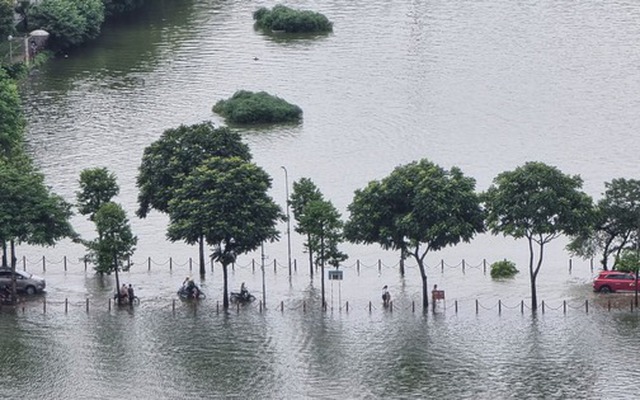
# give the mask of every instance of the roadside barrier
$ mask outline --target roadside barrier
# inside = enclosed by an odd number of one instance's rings
[[[118,305],[110,298],[106,303],[93,301],[88,298],[81,301],[70,302],[67,297],[62,301],[48,301],[44,299],[40,302],[33,301],[25,302],[19,302],[14,305],[0,305],[0,312],[23,312],[37,310],[40,306],[43,314],[62,308],[65,314],[69,313],[70,309],[82,309],[87,315],[95,311],[105,310],[110,313],[122,309],[136,309],[146,301],[142,300],[134,305],[126,304]],[[565,314],[572,310],[582,311],[586,314],[595,311],[611,311],[640,312],[640,306],[636,305],[634,296],[624,296],[618,297],[608,296],[601,298],[569,301],[565,300],[559,303],[551,304],[543,300],[538,305],[538,311],[542,314],[553,312]],[[327,313],[335,312],[348,314],[352,311],[360,309],[370,314],[381,312],[392,314],[396,311],[425,314],[429,312],[436,314],[447,314],[447,308],[445,303],[431,303],[427,310],[422,310],[421,301],[412,301],[390,302],[388,306],[378,306],[373,302],[364,303],[360,307],[354,307],[354,303],[348,301],[334,305],[325,303],[315,309]],[[456,299],[453,303],[453,314],[457,316],[458,312],[473,310],[476,315],[496,312],[499,316],[508,311],[512,310],[524,315],[525,310],[531,311],[530,303],[522,299],[519,303],[508,304],[499,299],[494,304],[484,304],[478,299],[462,302]],[[269,308],[261,300],[250,304],[231,303],[227,313],[233,311],[237,314],[255,311],[262,313],[268,312]],[[281,301],[272,309],[280,313],[300,311],[306,313],[313,309],[304,300],[286,303]],[[206,300],[202,300],[203,303],[197,302],[188,303],[195,313],[199,309],[209,307]],[[171,313],[175,315],[177,310],[177,304],[176,299],[167,299]],[[155,308],[163,309],[168,307],[161,305],[165,301],[158,298],[147,301],[161,306]],[[224,311],[218,299],[215,304],[215,314],[219,314]]]
[[[40,268],[45,273],[48,268],[61,266],[65,273],[70,269],[88,272],[93,269],[92,263],[86,258],[78,258],[77,261],[66,256],[59,260],[48,259],[44,256],[35,260],[23,256],[20,263],[23,270],[35,270]],[[177,261],[170,257],[161,261],[148,257],[137,260],[127,259],[127,269],[143,265],[148,272],[156,269],[172,271],[176,269],[192,271],[199,268],[199,264],[191,257],[181,262]],[[358,276],[363,269],[371,270],[375,269],[380,274],[383,269],[399,269],[401,266],[406,269],[418,269],[417,264],[403,262],[387,263],[379,259],[371,263],[366,263],[360,260],[356,260],[352,263],[344,263],[339,266],[345,270],[354,270]],[[452,264],[441,260],[437,264],[425,265],[426,270],[439,270],[443,275],[447,269],[458,269],[464,274],[469,270],[480,270],[485,276],[490,268],[491,263],[484,259],[474,264],[462,258],[462,261]],[[237,262],[230,265],[231,270],[240,269],[255,271],[262,268],[260,260],[252,259],[244,262]],[[288,263],[286,259],[282,263],[275,260],[265,265],[265,269],[272,269],[275,274],[280,270],[288,270]],[[582,261],[583,268],[585,263],[592,274],[594,271],[594,259]],[[574,260],[569,258],[567,264],[567,271],[571,276],[574,266]],[[213,271],[216,264],[210,257],[207,261],[209,269]],[[292,259],[292,270],[297,273],[297,259]],[[316,271],[320,268],[316,266]]]

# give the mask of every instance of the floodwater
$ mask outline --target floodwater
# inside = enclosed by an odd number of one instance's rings
[[[198,305],[176,301],[175,290],[190,271],[188,258],[197,256],[195,247],[165,241],[166,217],[154,212],[146,220],[137,219],[135,178],[143,150],[167,128],[209,120],[224,123],[210,110],[214,103],[240,89],[269,91],[303,108],[304,122],[295,126],[240,130],[258,164],[273,177],[272,198],[284,207],[286,184],[308,176],[343,213],[355,190],[387,175],[396,166],[426,157],[446,168],[457,166],[477,180],[477,190],[485,190],[497,174],[534,159],[583,177],[585,191],[598,199],[606,182],[618,177],[637,178],[639,86],[638,4],[628,1],[584,2],[440,1],[296,2],[289,5],[321,11],[334,22],[334,34],[290,39],[253,30],[251,12],[271,2],[211,1],[160,1],[125,23],[107,27],[99,40],[49,63],[22,87],[28,123],[28,148],[54,191],[73,202],[80,170],[104,165],[116,173],[122,191],[117,200],[126,208],[139,241],[132,269],[121,278],[135,286],[142,302],[132,309],[108,306],[114,277],[97,277],[79,261],[84,249],[65,241],[53,248],[19,247],[20,267],[47,278],[47,292],[16,309],[0,311],[0,398],[189,398],[364,399],[465,398],[518,399],[527,398],[610,399],[633,398],[640,368],[634,350],[639,344],[637,311],[631,309],[633,295],[598,296],[591,292],[592,269],[589,260],[569,259],[563,238],[549,246],[538,281],[539,298],[546,306],[535,315],[530,314],[526,243],[489,235],[427,256],[429,282],[446,291],[446,300],[432,313],[421,313],[419,273],[411,262],[404,278],[398,275],[397,255],[372,246],[343,246],[351,258],[344,264],[344,281],[325,281],[328,311],[320,310],[320,278],[310,279],[302,237],[291,233],[294,270],[288,275],[286,225],[281,226],[283,240],[265,245],[264,279],[259,252],[241,257],[229,277],[232,290],[245,281],[258,300],[249,306],[225,313],[220,309],[222,282],[217,264],[200,283],[209,297]],[[513,281],[495,282],[484,271],[484,264],[505,258],[515,260],[521,272]],[[92,225],[77,215],[73,224],[84,237],[93,237]],[[391,287],[394,309],[381,309],[381,286]]]

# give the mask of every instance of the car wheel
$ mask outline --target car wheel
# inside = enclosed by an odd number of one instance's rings
[[[601,293],[611,293],[612,291],[610,287],[608,286],[602,286],[599,291]]]
[[[36,292],[36,288],[33,286],[27,286],[25,289],[25,293],[28,295],[34,295]]]

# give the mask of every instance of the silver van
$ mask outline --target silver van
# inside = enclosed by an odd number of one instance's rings
[[[45,289],[46,285],[44,278],[32,274],[25,271],[15,270],[16,282],[16,287],[18,291],[24,292],[29,295],[41,292]],[[12,273],[10,268],[0,268],[0,288],[6,286],[11,287],[11,281]]]

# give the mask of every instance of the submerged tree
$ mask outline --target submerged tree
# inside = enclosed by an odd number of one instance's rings
[[[54,245],[57,241],[65,237],[73,238],[77,236],[70,224],[69,220],[72,216],[71,205],[66,202],[59,196],[50,192],[44,181],[43,175],[37,172],[26,158],[22,158],[11,163],[0,161],[0,218],[0,240],[5,250],[8,243],[10,249],[11,269],[15,273],[16,264],[15,245],[21,243],[48,246]],[[12,284],[12,290],[14,301],[16,294],[15,280]],[[6,266],[6,256],[3,256],[3,262]]]
[[[364,190],[356,190],[353,201],[348,207],[350,217],[345,226],[345,236],[351,242],[369,244],[377,243],[385,249],[399,250],[402,255],[410,255],[416,260],[421,274],[423,294],[423,309],[427,310],[428,304],[426,268],[424,261],[429,251],[437,251],[447,246],[470,241],[476,233],[484,232],[483,215],[475,189],[475,180],[463,175],[460,169],[453,167],[449,172],[427,160],[423,159],[397,168],[387,177],[380,181],[371,181]]]
[[[168,238],[172,241],[183,240],[192,245],[202,237],[213,249],[212,258],[222,264],[224,281],[223,306],[227,310],[229,306],[227,266],[235,262],[237,256],[258,249],[263,242],[276,240],[280,237],[275,225],[284,218],[283,212],[267,193],[271,186],[271,179],[264,170],[240,157],[210,157],[188,175],[181,177],[183,184],[176,188],[169,203],[168,212],[170,219]]]
[[[96,266],[96,272],[103,274],[109,274],[115,271],[116,285],[116,290],[120,289],[118,272],[121,270],[128,270],[130,265],[128,261],[133,254],[137,241],[137,237],[133,235],[128,219],[124,210],[120,205],[112,202],[108,202],[101,205],[94,216],[94,220],[99,238],[88,243],[90,253],[90,257]],[[118,295],[119,304],[121,300]]]
[[[138,199],[139,207],[136,214],[141,218],[145,218],[152,208],[165,214],[169,212],[169,203],[184,182],[185,178],[190,176],[194,170],[210,157],[239,157],[242,161],[251,161],[250,147],[243,143],[239,134],[225,127],[216,129],[210,121],[188,126],[182,125],[177,128],[166,130],[159,139],[145,148],[137,180],[139,191]],[[199,256],[200,274],[205,275],[204,237],[200,236],[194,243],[199,243]]]
[[[595,217],[591,228],[573,237],[567,248],[574,254],[584,257],[592,257],[599,253],[601,254],[601,265],[604,270],[608,270],[608,260],[612,257],[617,260],[623,250],[633,246],[635,237],[637,239],[640,226],[640,180],[619,178],[606,183],[604,197],[597,204],[595,208]]]
[[[305,206],[299,224],[304,230],[308,234],[310,247],[318,249],[315,253],[315,264],[321,266],[321,283],[322,305],[325,306],[325,263],[337,268],[339,264],[348,258],[346,254],[338,250],[338,246],[343,240],[343,223],[340,218],[340,214],[331,202],[320,199],[308,202]]]
[[[543,261],[544,246],[561,235],[577,235],[590,227],[593,220],[593,208],[591,198],[580,190],[582,186],[582,179],[578,176],[567,176],[555,167],[539,162],[529,162],[511,171],[503,172],[494,179],[493,183],[483,196],[487,213],[487,224],[492,233],[526,239],[529,250],[529,272],[531,288],[531,307],[533,311],[537,310],[536,279]]]
[[[323,196],[315,184],[308,178],[302,178],[298,181],[293,183],[293,188],[288,204],[292,207],[292,211],[297,224],[294,229],[298,233],[306,236],[306,241],[304,245],[307,250],[309,255],[310,277],[313,278],[314,273],[313,269],[314,261],[314,246],[308,226],[301,222],[305,219],[305,211],[308,204],[314,201],[323,201]]]

